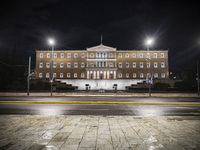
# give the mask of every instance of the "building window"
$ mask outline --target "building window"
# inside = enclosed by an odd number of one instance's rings
[[[154,73],[154,78],[158,78],[158,73]]]
[[[78,64],[76,63],[74,63],[74,68],[78,68]]]
[[[50,64],[48,63],[46,63],[46,68],[50,68]]]
[[[71,58],[71,53],[68,53],[67,56],[67,58]]]
[[[143,53],[140,53],[140,58],[143,58]]]
[[[150,73],[147,73],[147,78],[149,79],[151,77]]]
[[[104,67],[107,67],[107,62],[104,62]]]
[[[46,73],[46,78],[49,78],[49,73]]]
[[[69,62],[67,65],[67,68],[70,68],[71,66],[71,64]]]
[[[113,67],[113,63],[109,63],[109,67]]]
[[[39,78],[42,78],[42,73],[39,73]]]
[[[78,58],[78,54],[76,52],[74,55],[74,58]]]
[[[47,58],[50,58],[50,53],[47,53]]]
[[[125,56],[127,58],[129,58],[129,54],[127,52]]]
[[[67,78],[70,78],[70,73],[67,73]]]
[[[40,53],[40,58],[43,58],[43,53]]]
[[[107,58],[107,56],[105,52],[104,54],[104,58]]]
[[[126,73],[126,78],[129,78],[129,73]]]
[[[100,62],[100,67],[103,67],[103,62]]]
[[[164,53],[161,53],[161,58],[164,58]]]
[[[57,58],[57,53],[54,53],[54,58]]]
[[[81,58],[84,58],[85,56],[85,54],[83,52],[81,55]]]
[[[85,67],[85,63],[81,63],[81,68],[84,68]]]
[[[134,52],[133,54],[133,58],[136,58],[136,54]]]
[[[53,77],[56,78],[56,73],[53,73]]]
[[[147,58],[150,58],[150,53],[147,53]]]
[[[150,68],[150,62],[147,62],[147,68]]]
[[[162,73],[161,76],[163,78],[165,78],[165,73]]]
[[[96,53],[96,57],[99,58],[99,53]]]
[[[154,62],[154,68],[158,68],[157,62]]]
[[[140,62],[140,68],[143,68],[143,62]]]
[[[122,58],[122,54],[120,52],[119,54],[119,58]]]
[[[163,62],[161,62],[161,68],[165,68],[165,63]]]
[[[81,73],[81,78],[84,78],[84,73]]]
[[[63,73],[60,73],[60,78],[63,78]]]
[[[74,78],[77,78],[77,73],[74,73]]]
[[[129,63],[126,63],[126,68],[129,68]]]
[[[109,55],[109,58],[113,58],[113,54],[111,52]]]
[[[43,68],[43,63],[40,63],[39,66],[39,68]]]
[[[64,53],[61,53],[60,56],[60,58],[64,58]]]
[[[133,73],[133,78],[136,78],[136,73]]]
[[[133,62],[133,68],[136,68],[136,62]]]
[[[140,78],[144,78],[144,74],[142,73],[140,73]]]
[[[119,73],[119,78],[122,78],[122,73]]]
[[[64,66],[64,64],[62,62],[60,65],[60,68],[63,68]]]
[[[94,58],[94,54],[92,53],[90,53],[90,58]]]
[[[122,63],[119,63],[119,68],[122,68]]]
[[[90,67],[94,67],[94,64],[92,63],[90,63]]]
[[[53,68],[56,68],[57,66],[57,64],[55,62],[53,65]]]
[[[157,53],[154,53],[154,58],[157,58]]]

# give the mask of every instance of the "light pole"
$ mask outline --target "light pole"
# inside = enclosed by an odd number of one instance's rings
[[[52,53],[51,66],[51,75],[50,79],[51,85],[51,95],[52,97],[53,85],[53,58],[54,44],[55,44],[53,39],[49,39],[49,42],[52,47]]]
[[[196,77],[197,81],[197,85],[198,91],[198,96],[200,96],[200,92],[199,81],[200,80],[199,77],[199,70],[198,59],[197,61],[197,79]]]
[[[150,72],[150,58],[151,60],[149,50],[149,46],[152,45],[153,41],[153,39],[149,38],[146,40],[147,51],[147,55],[148,69],[148,74],[146,78],[148,78],[147,82],[148,80],[149,90],[149,97],[151,97],[151,82],[150,75],[151,77]]]

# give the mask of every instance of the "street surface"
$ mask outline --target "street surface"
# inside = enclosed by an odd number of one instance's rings
[[[142,104],[144,105],[133,104],[129,105],[119,104],[58,104],[61,102],[142,102],[147,103],[145,102],[160,103],[200,103],[200,99],[198,98],[153,98],[121,97],[86,97],[81,97],[0,97],[0,101],[22,101],[22,103],[0,103],[0,114],[21,114],[26,115],[24,114],[37,115],[101,115],[105,116],[110,115],[120,115],[143,116],[200,116],[200,105],[148,105]],[[46,103],[42,104],[24,103],[23,102],[27,102],[31,101],[42,102],[58,102],[58,103],[54,104],[50,104]]]

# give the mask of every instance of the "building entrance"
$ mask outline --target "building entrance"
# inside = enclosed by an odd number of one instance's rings
[[[100,73],[100,79],[103,79],[103,73]]]

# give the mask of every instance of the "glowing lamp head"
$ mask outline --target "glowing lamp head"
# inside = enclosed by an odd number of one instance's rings
[[[49,39],[49,43],[52,45],[54,45],[54,43],[55,43],[53,39]]]
[[[151,45],[153,43],[153,39],[147,39],[146,42],[147,45]]]

